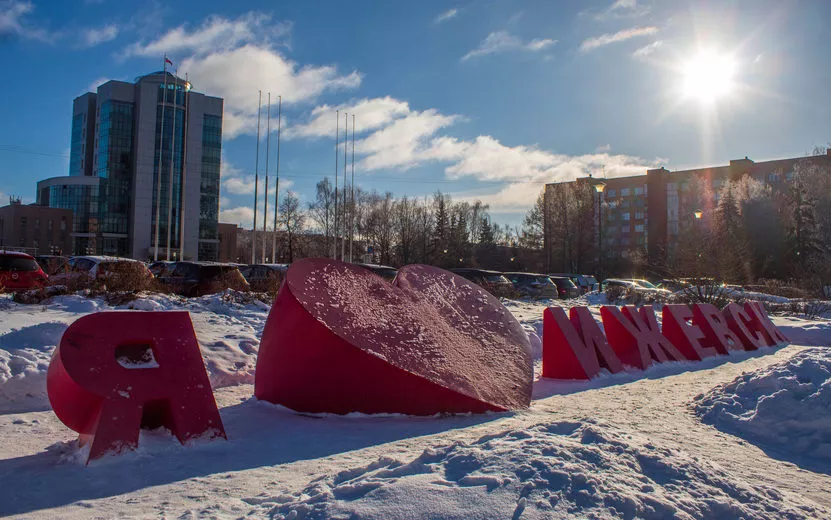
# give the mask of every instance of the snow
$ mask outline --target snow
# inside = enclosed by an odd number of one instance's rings
[[[56,297],[45,305],[19,305],[0,297],[0,502],[0,514],[31,518],[148,517],[297,518],[831,518],[831,413],[831,350],[831,321],[780,317],[773,318],[794,345],[711,358],[699,363],[667,363],[645,371],[603,375],[589,382],[535,380],[532,407],[521,412],[427,417],[303,414],[252,399],[257,346],[270,307],[245,295],[231,292],[187,300],[151,294],[119,308],[77,295]],[[85,452],[77,446],[77,435],[63,426],[49,409],[45,393],[45,375],[51,353],[67,326],[82,315],[115,308],[190,311],[229,440],[197,440],[183,447],[165,431],[142,432],[138,450],[84,464]],[[544,305],[590,305],[595,317],[604,295],[589,295],[575,301],[502,301],[528,332],[538,374]]]
[[[803,465],[820,468],[831,468],[831,350],[824,348],[814,348],[803,351],[783,362],[770,366],[763,370],[745,374],[726,384],[722,384],[696,399],[695,410],[704,422],[754,442],[773,456],[780,456]]]

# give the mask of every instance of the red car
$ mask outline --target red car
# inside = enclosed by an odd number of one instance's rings
[[[6,251],[0,251],[0,292],[9,291],[26,290],[41,287],[45,285],[48,277],[43,271],[35,259],[30,255],[18,252]]]

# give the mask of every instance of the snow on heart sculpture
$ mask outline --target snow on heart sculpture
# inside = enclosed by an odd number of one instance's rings
[[[256,398],[303,412],[343,414],[353,412],[425,415],[515,410],[529,407],[532,396],[533,370],[528,336],[516,319],[492,294],[457,275],[428,265],[404,266],[392,284],[360,267],[330,259],[306,259],[292,263],[270,312],[259,347],[254,389]],[[81,444],[90,446],[89,459],[137,446],[140,428],[165,426],[183,443],[195,438],[226,437],[189,316],[182,312],[111,311],[84,316],[68,327],[53,355],[47,378],[48,397],[59,420],[78,433]],[[543,331],[543,378],[590,379],[604,368],[614,373],[627,368],[644,369],[656,362],[700,359],[738,349],[755,349],[787,341],[758,304],[747,303],[742,307],[732,303],[721,311],[710,305],[665,305],[661,330],[651,307],[601,307],[605,335],[585,307],[572,308],[568,317],[560,307],[545,309]]]

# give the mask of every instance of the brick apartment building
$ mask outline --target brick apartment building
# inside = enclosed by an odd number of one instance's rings
[[[9,205],[0,208],[0,249],[18,250],[34,255],[61,254],[71,254],[73,242],[73,212],[70,210],[23,204],[18,200],[11,200]]]
[[[548,271],[570,271],[615,273],[615,266],[625,265],[627,260],[637,257],[651,265],[663,265],[676,249],[686,230],[695,225],[710,225],[718,204],[721,187],[726,183],[748,176],[766,185],[790,180],[798,161],[809,160],[831,167],[831,149],[825,155],[756,162],[748,158],[733,160],[727,165],[675,171],[660,168],[649,170],[643,175],[603,179],[588,177],[566,182],[546,184],[544,195],[544,253]],[[570,236],[564,236],[563,225],[569,226]],[[598,258],[598,244],[602,244],[602,258]]]

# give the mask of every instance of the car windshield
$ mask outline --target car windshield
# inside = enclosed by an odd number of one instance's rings
[[[510,283],[507,278],[500,274],[485,274],[485,280],[490,283]]]
[[[587,285],[593,285],[597,284],[597,281],[595,277],[591,276],[585,276],[583,277]]]
[[[633,280],[636,284],[646,288],[652,289],[656,289],[657,287],[651,283],[645,280]]]
[[[0,258],[0,271],[36,271],[40,268],[36,261],[30,258],[7,255],[2,255]]]
[[[571,279],[567,278],[556,278],[553,279],[560,289],[565,289],[576,288],[576,286]]]

